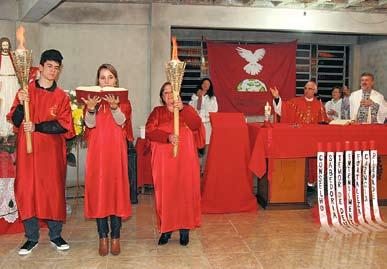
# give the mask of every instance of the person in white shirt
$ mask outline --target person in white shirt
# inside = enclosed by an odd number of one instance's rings
[[[360,123],[378,123],[383,124],[386,118],[387,112],[387,105],[383,95],[377,91],[373,89],[374,83],[374,78],[373,74],[369,73],[363,73],[361,76],[361,89],[356,91],[351,94],[350,99],[350,118]]]
[[[198,86],[196,94],[193,94],[189,103],[198,113],[202,120],[204,124],[206,133],[206,145],[208,145],[210,141],[211,129],[209,114],[211,112],[218,112],[218,106],[216,98],[214,95],[213,84],[209,78],[203,78]]]
[[[206,158],[207,149],[210,142],[211,133],[212,129],[210,121],[209,112],[218,112],[218,106],[216,98],[214,92],[212,81],[208,78],[203,78],[198,85],[196,94],[193,94],[189,103],[198,113],[201,118],[203,123],[205,127],[206,137],[206,146],[204,150],[198,152],[202,155],[201,160],[201,170],[203,173],[204,165]]]
[[[351,92],[348,86],[344,85],[342,88],[342,95],[341,112],[341,119],[350,119],[350,108],[349,99]]]
[[[340,87],[333,87],[332,92],[332,100],[326,102],[325,107],[328,117],[332,120],[339,119],[341,118],[341,110],[342,102],[341,95],[341,91]]]

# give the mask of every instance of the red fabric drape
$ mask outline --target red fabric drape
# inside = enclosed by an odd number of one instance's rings
[[[136,148],[137,158],[137,186],[140,187],[144,186],[146,184],[153,184],[153,181],[151,165],[151,158],[150,141],[146,139],[138,138],[136,141],[135,150]]]
[[[263,114],[263,108],[267,101],[271,104],[272,96],[268,88],[276,86],[280,89],[282,99],[286,100],[295,96],[296,83],[296,42],[277,44],[260,44],[240,45],[211,42],[207,42],[210,73],[218,103],[220,112],[241,112],[247,115]],[[244,68],[250,63],[238,53],[238,47],[250,51],[252,55],[256,50],[265,49],[264,57],[260,60],[252,60],[252,62],[261,65],[261,71],[257,74],[252,75],[251,72],[246,72]],[[242,83],[254,85],[260,85],[260,82],[266,85],[267,91],[259,92],[250,91],[246,93],[246,88],[238,90],[238,86]]]
[[[239,113],[210,113],[212,128],[211,142],[209,146],[204,178],[202,194],[202,213],[225,213],[249,211],[257,210],[257,206],[256,199],[253,194],[252,185],[252,174],[249,170],[247,165],[250,157],[250,144],[248,130],[243,114]]]

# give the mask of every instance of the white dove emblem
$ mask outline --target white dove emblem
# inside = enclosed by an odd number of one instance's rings
[[[262,71],[263,66],[257,62],[260,60],[264,57],[265,53],[265,49],[258,49],[253,53],[249,50],[238,47],[237,49],[236,49],[240,56],[245,59],[248,63],[249,64],[245,65],[243,69],[249,74],[254,75],[256,75]]]

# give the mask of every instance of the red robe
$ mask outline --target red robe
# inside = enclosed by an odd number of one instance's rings
[[[296,97],[282,103],[281,114],[281,122],[284,123],[314,124],[324,121],[329,123],[329,120],[326,114],[324,105],[320,101],[315,98],[311,101],[307,101],[304,96],[300,97]]]
[[[63,134],[48,134],[37,132],[32,132],[32,144],[33,152],[27,155],[26,148],[26,140],[25,133],[23,128],[19,128],[17,135],[17,150],[16,169],[15,192],[16,199],[20,215],[22,220],[28,219],[32,217],[36,217],[40,219],[46,219],[62,221],[66,219],[65,189],[66,169],[66,147],[65,138],[70,138],[74,136],[73,124],[70,105],[70,99],[63,90],[58,87],[52,91],[49,91],[35,87],[35,82],[29,83],[30,107],[30,119],[34,123],[57,120],[60,125],[68,131]],[[17,95],[10,112],[6,117],[10,120],[16,107],[19,103]]]
[[[86,218],[102,218],[113,215],[125,218],[131,216],[131,208],[128,169],[127,140],[133,140],[133,136],[131,124],[131,107],[129,103],[119,105],[126,118],[124,127],[117,125],[108,106],[102,105],[97,112],[96,117],[96,127],[90,129],[86,127],[86,137],[88,146],[86,162],[84,214]]]
[[[160,231],[162,233],[182,229],[191,229],[200,226],[201,220],[200,195],[200,169],[197,148],[204,146],[205,140],[205,131],[201,119],[193,108],[186,105],[180,113],[179,145],[177,157],[173,157],[173,148],[172,144],[168,143],[168,135],[173,133],[173,113],[169,111],[166,106],[159,106],[153,110],[148,119],[146,126],[146,137],[151,141],[152,159],[151,159],[155,193],[156,209]]]
[[[307,101],[304,96],[300,97],[296,97],[289,100],[290,101],[283,102],[281,110],[281,122],[284,123],[312,124],[316,124],[320,122],[328,122],[330,121],[326,113],[325,108],[321,101],[320,101],[315,98],[311,101]],[[307,175],[309,183],[314,183],[317,178],[317,162],[315,158],[308,158],[308,175]]]

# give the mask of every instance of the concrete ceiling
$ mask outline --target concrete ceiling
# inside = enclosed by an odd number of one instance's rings
[[[370,13],[382,13],[387,14],[387,0],[65,0],[64,2],[100,3],[151,3],[149,2],[157,3],[167,3],[179,5],[204,5],[227,6],[252,7],[284,8],[305,9],[340,11],[365,12]]]

